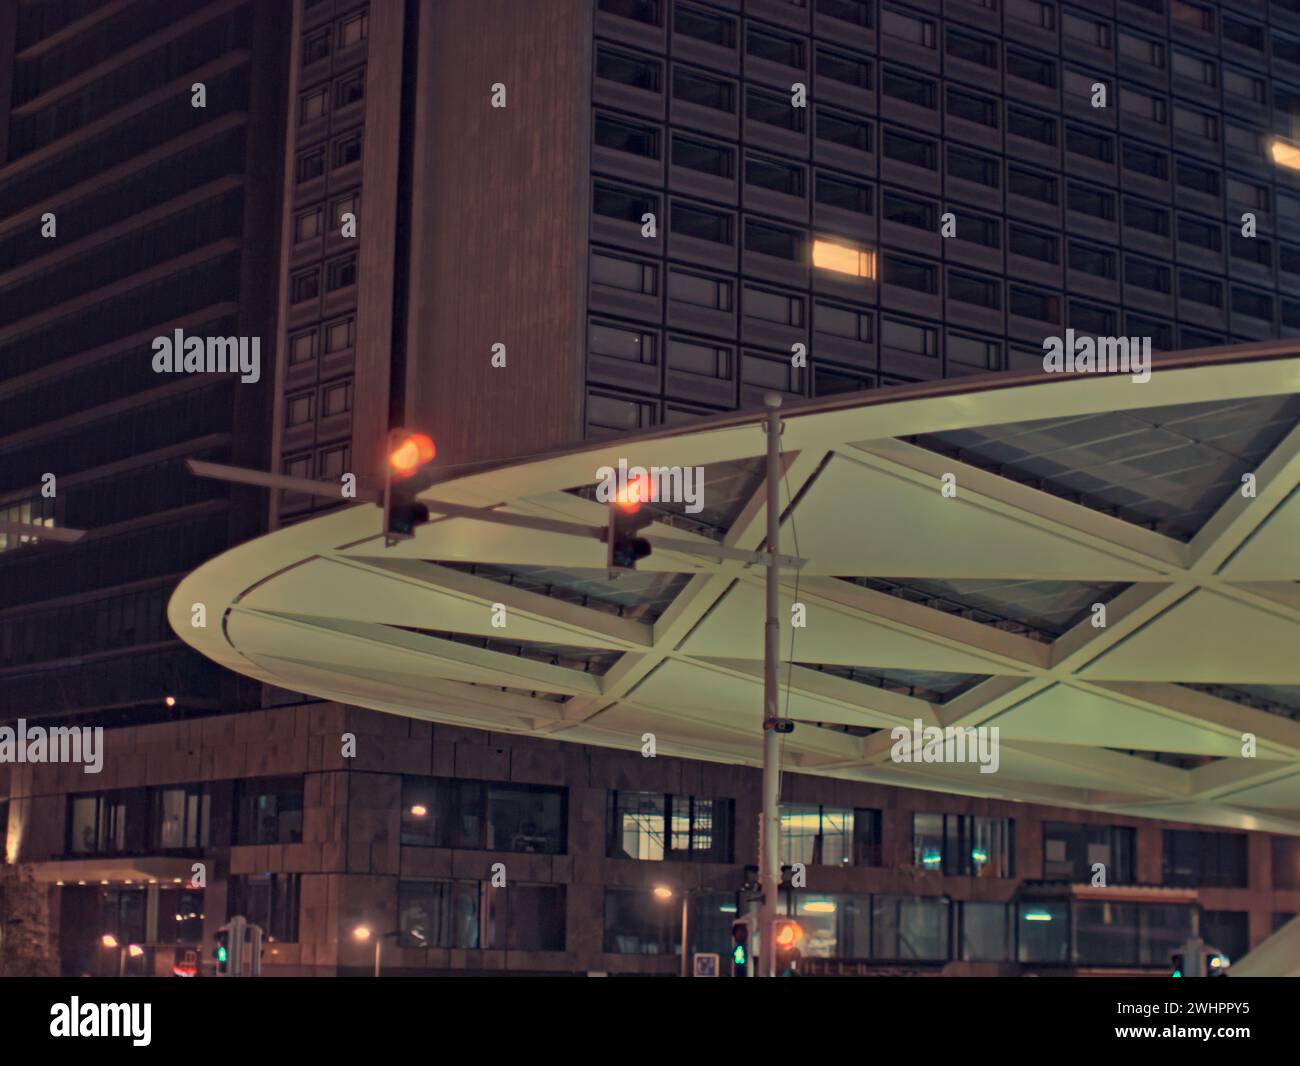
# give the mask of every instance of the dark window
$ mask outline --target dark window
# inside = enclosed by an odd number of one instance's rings
[[[1219,173],[1211,168],[1201,166],[1178,159],[1176,166],[1176,181],[1178,185],[1217,197],[1220,193],[1220,182]]]
[[[1015,166],[1008,166],[1008,192],[1055,205],[1058,201],[1057,179],[1049,175],[1028,171]]]
[[[327,291],[335,291],[355,284],[357,279],[357,258],[355,254],[333,261],[327,265]]]
[[[621,256],[593,251],[591,261],[591,283],[640,294],[653,295],[657,293],[657,265]]]
[[[805,196],[805,170],[800,166],[789,164],[758,156],[748,156],[745,161],[745,180],[747,185],[755,186],[801,198]]]
[[[886,317],[882,317],[880,341],[882,347],[910,355],[937,357],[937,332],[933,328]]]
[[[1229,232],[1229,252],[1233,257],[1253,262],[1265,267],[1271,267],[1273,258],[1272,253],[1272,242],[1262,237],[1245,237],[1234,227]]]
[[[308,36],[303,40],[302,65],[306,66],[328,56],[330,52],[330,45],[331,37],[329,29],[325,29],[317,33]]]
[[[668,293],[669,299],[722,311],[730,311],[733,307],[733,282],[673,267],[669,270]]]
[[[1117,257],[1114,251],[1096,247],[1071,240],[1068,245],[1068,264],[1070,269],[1112,280],[1116,278],[1116,267]]]
[[[1001,308],[1001,287],[998,281],[990,280],[951,269],[948,274],[948,295],[951,299],[996,310]]]
[[[735,19],[680,3],[675,7],[673,27],[674,33],[705,41],[729,50],[735,47]]]
[[[279,778],[247,779],[237,782],[236,795],[236,831],[234,844],[240,845],[302,843],[304,780],[302,776]]]
[[[1125,284],[1164,293],[1170,293],[1170,271],[1168,267],[1130,256],[1125,257]]]
[[[1180,241],[1196,245],[1216,252],[1221,249],[1221,229],[1219,225],[1180,215],[1178,219],[1178,237]]]
[[[593,322],[589,324],[589,351],[593,354],[635,363],[642,363],[652,365],[656,364],[655,335],[635,328],[625,328]]]
[[[1166,153],[1150,150],[1127,141],[1122,143],[1122,164],[1125,169],[1131,170],[1163,180],[1168,178],[1168,157]]]
[[[746,285],[743,292],[743,312],[745,316],[775,322],[782,325],[801,327],[804,322],[804,303],[802,297],[763,289]]]
[[[669,337],[667,349],[667,365],[670,370],[726,381],[732,378],[733,351],[729,348],[690,341],[681,338]]]
[[[660,25],[660,0],[598,0],[598,7],[603,11],[626,18],[655,26]]]
[[[563,854],[566,847],[566,789],[542,786],[510,784],[446,778],[404,777],[402,791],[401,841],[402,845],[545,854]]]
[[[1225,15],[1222,20],[1221,31],[1224,39],[1256,51],[1262,51],[1264,47],[1264,30],[1262,26],[1238,21]]]
[[[1219,911],[1201,910],[1199,930],[1201,937],[1205,944],[1225,953],[1230,960],[1239,959],[1250,950],[1249,931],[1249,914],[1244,911]]]
[[[936,232],[938,215],[937,205],[931,201],[916,199],[886,188],[882,195],[882,216],[887,221],[899,223],[930,232]]]
[[[1047,322],[1060,323],[1060,298],[1055,295],[1038,292],[1013,285],[1009,287],[1009,309],[1012,314]]]
[[[1223,282],[1214,279],[1182,272],[1179,276],[1179,294],[1182,299],[1190,300],[1213,308],[1223,308]]]
[[[999,128],[998,103],[993,99],[975,95],[967,91],[962,91],[949,87],[947,91],[947,114],[994,129]]]
[[[291,278],[291,303],[297,303],[318,297],[320,293],[320,271],[318,267],[295,275]]]
[[[947,172],[949,176],[973,182],[991,188],[1000,188],[1000,166],[998,160],[949,145],[948,150]]]
[[[1247,315],[1265,321],[1271,321],[1273,317],[1273,301],[1271,295],[1234,287],[1231,291],[1231,304],[1233,312]]]
[[[92,793],[68,796],[67,834],[66,839],[68,853],[74,855],[119,855],[141,852],[146,846],[144,831],[145,795],[142,789]]]
[[[362,156],[362,134],[358,131],[336,140],[333,145],[333,168],[339,168],[360,161]]]
[[[870,343],[873,338],[873,321],[871,312],[819,301],[814,306],[814,328],[818,332],[859,342]]]
[[[639,226],[643,224],[643,215],[657,212],[657,198],[652,195],[597,183],[593,186],[593,210],[595,214],[635,224]]]
[[[242,914],[251,924],[259,925],[267,937],[276,942],[297,943],[300,894],[300,877],[295,873],[257,875],[236,875],[228,878],[227,905],[227,918]]]
[[[482,926],[482,887],[479,881],[459,880],[455,881],[399,881],[397,902],[399,942],[405,947],[422,948],[432,947],[476,949],[483,947]]]
[[[1007,113],[1007,132],[1054,147],[1057,142],[1057,124],[1055,119],[1022,111],[1009,107]]]
[[[897,285],[918,291],[934,294],[938,291],[937,268],[933,265],[918,261],[904,258],[887,252],[883,257],[882,279],[887,284]]]
[[[1285,38],[1274,35],[1272,39],[1272,53],[1275,58],[1294,64],[1300,65],[1300,41]]]
[[[297,179],[299,183],[304,183],[319,177],[325,173],[325,152],[323,148],[319,148],[300,155],[298,159],[297,170]]]
[[[746,54],[781,65],[801,70],[805,66],[804,46],[802,41],[763,30],[751,25],[746,36]]]
[[[1114,194],[1071,181],[1067,183],[1067,209],[1109,221],[1114,221],[1116,208]]]
[[[1050,88],[1056,88],[1056,70],[1054,64],[1049,60],[1035,58],[1008,48],[1006,59],[1006,71],[1008,75],[1020,78]]]
[[[665,861],[731,862],[734,809],[733,800],[646,792],[611,791],[609,792],[607,854],[611,858]]]
[[[1115,311],[1072,300],[1069,305],[1069,326],[1086,335],[1107,337],[1115,335],[1118,319]]]
[[[935,142],[906,134],[891,128],[886,128],[883,137],[883,151],[887,158],[930,170],[937,170],[937,148]]]
[[[915,18],[887,8],[882,8],[880,18],[880,29],[883,34],[901,39],[913,44],[933,49],[935,42],[935,25],[933,21]]]
[[[855,213],[867,215],[872,214],[872,191],[870,186],[818,172],[815,178],[815,198],[817,203]]]
[[[733,178],[734,173],[734,149],[729,146],[701,141],[673,134],[671,164],[727,179]]]
[[[1127,332],[1129,336],[1138,337],[1150,337],[1153,350],[1160,351],[1166,351],[1172,348],[1173,335],[1171,327],[1168,323],[1138,315],[1130,312],[1126,317]]]
[[[1158,207],[1126,197],[1123,202],[1123,220],[1125,225],[1164,237],[1169,236],[1169,212],[1167,208]]]
[[[958,240],[965,240],[986,247],[996,249],[1001,248],[1001,223],[998,219],[981,215],[967,210],[962,212],[961,217],[958,221],[955,235]]]
[[[1001,342],[978,338],[956,333],[949,333],[946,342],[946,354],[948,363],[991,370],[1002,369],[1001,352]]]
[[[595,119],[594,128],[594,141],[599,146],[654,159],[660,159],[659,131],[655,128],[618,120],[606,115],[598,114]]]
[[[867,27],[871,25],[870,14],[871,10],[869,0],[817,0],[816,7],[817,14],[851,23],[858,26]]]
[[[610,49],[598,44],[596,51],[596,76],[601,79],[608,80],[652,92],[659,92],[661,85],[661,66],[660,61]],[[680,95],[674,87],[674,95]]]
[[[805,127],[805,115],[806,109],[794,107],[789,98],[778,96],[749,87],[746,93],[746,119],[796,132],[802,132]]]
[[[997,42],[991,39],[972,36],[949,28],[946,33],[946,52],[957,58],[992,69],[998,69],[998,51]]]
[[[815,136],[819,139],[868,152],[872,150],[871,125],[839,113],[835,113],[820,107],[815,112],[816,127]]]
[[[675,201],[671,208],[671,225],[674,235],[685,236],[716,243],[729,245],[733,243],[732,216]]]
[[[937,106],[937,84],[932,80],[914,76],[887,67],[883,71],[881,89],[882,94],[928,110],[935,110]]]
[[[817,76],[868,90],[872,87],[872,66],[870,61],[830,50],[819,46],[815,54],[815,67]]]
[[[735,112],[735,87],[731,82],[675,67],[673,73],[673,85],[672,94],[674,98],[700,106],[731,114]]]
[[[1065,880],[1078,884],[1091,884],[1093,877],[1093,866],[1099,863],[1105,867],[1106,885],[1133,884],[1136,874],[1135,851],[1135,832],[1132,828],[1069,822],[1044,822],[1042,826],[1044,853],[1043,877],[1048,880]]]
[[[340,79],[335,85],[335,105],[339,108],[345,107],[363,99],[365,88],[365,71],[361,70],[347,75]]]
[[[1107,163],[1113,163],[1115,157],[1114,138],[1110,135],[1084,129],[1067,123],[1066,132],[1066,147],[1068,151]]]
[[[803,238],[793,230],[746,218],[744,246],[746,250],[794,261],[802,260]]]
[[[1008,248],[1011,253],[1053,264],[1059,263],[1059,240],[1057,236],[1011,224],[1008,229]]]

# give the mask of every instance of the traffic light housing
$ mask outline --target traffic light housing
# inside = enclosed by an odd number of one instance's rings
[[[731,975],[735,977],[747,977],[752,947],[752,920],[747,917],[735,919],[732,924]]]
[[[637,561],[651,555],[651,546],[648,540],[637,535],[639,531],[652,523],[654,517],[650,512],[642,510],[639,502],[622,503],[614,502],[609,505],[609,525],[606,532],[607,554],[607,567],[611,569],[635,569]]]
[[[229,932],[225,929],[221,929],[216,933],[213,954],[216,964],[216,971],[219,976],[226,976],[229,972]]]
[[[804,937],[803,927],[794,919],[782,918],[774,923],[773,934],[776,964],[775,971],[777,976],[798,976],[799,963],[802,957],[800,946]]]
[[[420,470],[436,456],[436,449],[431,438],[424,434],[398,430],[390,434],[388,455],[386,460],[383,499],[383,532],[386,544],[413,537],[415,528],[429,520],[429,508],[417,498],[418,492],[426,486],[426,480],[416,477]]]
[[[1174,953],[1171,958],[1171,971],[1170,976],[1176,978],[1180,978],[1185,976],[1184,956],[1180,953]]]

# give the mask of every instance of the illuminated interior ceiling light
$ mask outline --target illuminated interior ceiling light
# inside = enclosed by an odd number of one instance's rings
[[[875,279],[874,253],[847,245],[818,239],[813,242],[812,259],[814,267],[861,278]]]
[[[1300,147],[1279,138],[1274,138],[1270,146],[1270,150],[1273,161],[1279,165],[1294,170],[1300,170]]]
[[[836,909],[835,903],[831,901],[811,901],[804,904],[803,909],[806,913],[821,914],[834,913]]]

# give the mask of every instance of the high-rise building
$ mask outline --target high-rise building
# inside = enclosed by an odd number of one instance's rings
[[[109,727],[104,771],[0,764],[0,840],[47,885],[65,972],[103,969],[100,933],[146,945],[141,973],[203,964],[216,926],[240,912],[267,929],[266,973],[367,973],[374,948],[354,930],[389,933],[383,965],[394,972],[675,972],[679,914],[653,897],[656,882],[690,891],[691,948],[722,952],[754,845],[758,772],[726,761],[608,750],[595,732],[545,740],[455,702],[467,688],[424,689],[428,721],[349,706],[228,672],[182,644],[162,615],[182,575],[263,531],[322,519],[334,501],[189,478],[180,463],[190,456],[373,489],[390,427],[429,431],[449,471],[754,407],[769,390],[794,400],[1041,365],[1048,335],[1149,337],[1157,353],[1300,335],[1300,182],[1284,164],[1300,99],[1300,3],[1241,0],[1232,11],[1181,0],[1072,4],[1034,0],[186,0],[24,0],[0,10],[0,517],[90,530],[78,545],[33,544],[0,533],[0,721],[68,718]],[[1192,928],[1235,957],[1300,909],[1300,877],[1291,837],[1183,822],[1172,803],[1157,818],[787,773],[783,781],[782,862],[809,866],[809,890],[782,899],[811,932],[808,956],[824,972],[1155,972]],[[1222,461],[1144,501],[1130,481],[1097,484],[1088,506],[1188,541],[1231,483],[1295,427],[1295,406],[1263,393],[1258,405],[1191,414],[1169,450],[1222,441]],[[511,601],[534,596],[653,630],[687,579],[440,560],[468,601],[494,582]],[[975,590],[970,582],[890,582],[882,575],[864,592],[1051,644],[1122,586]],[[477,635],[432,616],[402,639],[452,642],[482,663],[504,654],[529,663],[534,683],[498,685],[530,724],[559,668],[584,674],[594,697],[613,651]],[[153,343],[180,328],[186,336],[260,339],[260,375],[155,372]],[[861,684],[939,706],[980,681],[974,676],[871,671],[828,667],[818,686]],[[729,474],[724,530],[761,476],[741,461]],[[1188,771],[1209,756],[1128,750],[1158,774]],[[991,435],[955,455],[996,471],[1006,442]],[[1290,718],[1295,696],[1281,684],[1248,705]],[[1107,867],[1109,896],[1095,892],[1095,863]],[[350,676],[369,695],[383,680]]]

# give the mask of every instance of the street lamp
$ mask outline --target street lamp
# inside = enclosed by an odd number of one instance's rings
[[[115,935],[111,933],[104,933],[101,938],[101,945],[108,950],[118,949],[118,955],[117,976],[122,978],[125,974],[125,961],[128,954],[133,958],[141,957],[144,953],[144,949],[138,944],[121,944]]]
[[[688,904],[692,890],[684,890],[681,894],[681,943],[680,976],[684,977],[688,976],[687,970],[689,950],[688,935]],[[672,899],[675,893],[672,887],[664,884],[654,886],[653,894],[659,901],[666,902]]]
[[[385,938],[395,938],[400,935],[400,931],[396,931],[380,934],[374,932],[369,926],[360,925],[353,929],[353,937],[359,944],[374,939],[374,975],[377,979],[381,973],[382,945]]]

